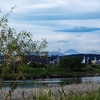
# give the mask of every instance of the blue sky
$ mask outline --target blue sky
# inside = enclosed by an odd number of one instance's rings
[[[42,38],[46,38],[48,43],[48,47],[47,50],[52,51],[58,51],[60,48],[61,52],[63,52],[69,49],[75,49],[80,52],[83,53],[88,53],[93,50],[94,50],[100,53],[100,0],[4,0],[0,1],[0,10],[2,11],[0,16],[9,12],[11,8],[12,7],[16,5],[17,6],[14,10],[9,19],[9,24],[12,28],[13,27],[18,30],[25,30],[31,32],[33,35],[33,40],[41,40]]]

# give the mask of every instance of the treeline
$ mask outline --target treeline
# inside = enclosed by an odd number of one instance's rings
[[[65,58],[62,58],[59,64],[59,67],[63,68],[67,68],[74,69],[74,68],[81,69],[82,67],[86,67],[86,64],[82,63],[81,59],[77,57],[69,57],[71,58],[67,57],[63,57]]]
[[[59,63],[60,64],[57,64],[58,67],[63,68],[71,68],[71,69],[75,68],[79,68],[79,69],[83,67],[87,67],[85,66],[87,65],[82,63],[80,58],[76,57],[65,57],[61,59]],[[28,65],[29,67],[34,68],[43,68],[44,66],[44,68],[48,66],[49,65],[47,65],[40,63],[36,63],[33,61],[34,62],[30,62]]]

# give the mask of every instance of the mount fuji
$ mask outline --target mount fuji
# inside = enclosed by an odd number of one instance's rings
[[[68,55],[75,54],[79,54],[79,52],[77,50],[73,49],[68,49],[68,50],[63,53],[63,54]]]

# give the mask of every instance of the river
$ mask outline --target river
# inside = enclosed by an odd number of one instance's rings
[[[75,82],[75,84],[80,83],[90,83],[95,82],[100,83],[100,77],[98,76],[94,76],[96,77],[83,77],[79,78],[81,77],[67,78],[54,78],[40,79],[25,80],[19,80],[15,86],[14,88],[17,89],[24,89],[37,88],[46,87],[57,86],[61,86],[70,84],[74,84]],[[12,83],[11,85],[9,81],[3,81],[3,85],[2,88],[3,90],[8,89],[10,89],[12,85]],[[10,82],[13,83],[14,83],[14,81]]]

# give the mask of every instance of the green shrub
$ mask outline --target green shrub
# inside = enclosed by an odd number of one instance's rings
[[[46,67],[43,63],[39,63],[38,66],[40,68],[46,68]]]
[[[96,68],[98,66],[96,64],[92,64],[91,66],[92,68]]]
[[[31,64],[30,62],[28,66],[31,68],[37,68],[38,66],[35,62],[31,62]]]
[[[59,64],[59,67],[64,68],[69,67],[69,59],[67,58],[62,58]]]

